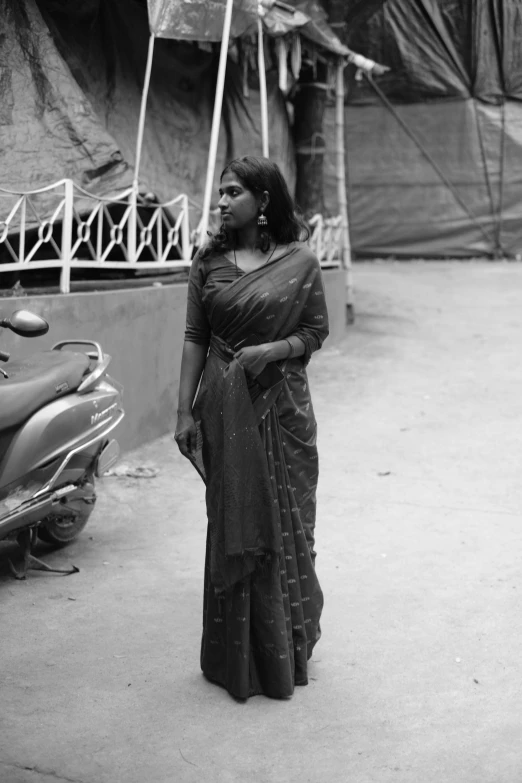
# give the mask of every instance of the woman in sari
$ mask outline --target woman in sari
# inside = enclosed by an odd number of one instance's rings
[[[305,366],[328,334],[328,321],[320,265],[308,246],[299,240],[307,236],[305,227],[296,214],[286,183],[277,165],[265,159],[246,157],[231,162],[222,173],[220,191],[221,229],[194,258],[189,278],[186,333],[181,366],[178,415],[175,438],[182,454],[191,460],[205,481],[208,527],[205,572],[201,669],[208,680],[222,685],[238,700],[261,693],[274,698],[290,698],[296,685],[307,685],[307,662],[320,635],[319,621],[324,599],[315,572],[314,536],[318,466],[315,422]]]

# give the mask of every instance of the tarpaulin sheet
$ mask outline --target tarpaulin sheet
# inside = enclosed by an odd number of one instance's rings
[[[345,56],[349,54],[349,50],[339,39],[328,24],[327,20],[327,16],[321,4],[318,0],[290,0],[290,4],[307,16],[310,17],[310,21],[302,28],[301,32],[304,36],[324,49],[340,56]]]
[[[292,12],[273,5],[263,16],[263,22],[264,28],[269,35],[273,37],[279,37],[295,31],[302,32],[302,28],[311,21],[309,17],[300,11],[296,10]]]
[[[279,36],[297,29],[302,36],[326,51],[339,56],[346,56],[351,52],[339,39],[327,22],[327,15],[319,0],[285,0],[285,4],[294,8],[294,12],[273,6],[263,16],[265,30],[272,36]]]
[[[226,0],[148,0],[150,31],[156,36],[178,40],[204,41],[215,42],[221,41],[225,14]],[[341,56],[346,56],[350,52],[341,42],[327,23],[327,15],[318,0],[286,0],[286,4],[296,9],[294,14],[280,7],[272,6],[267,2],[263,14],[264,27],[270,35],[278,36],[299,29],[304,36],[326,50]],[[258,4],[257,0],[234,0],[230,35],[232,39],[257,32]]]
[[[517,255],[522,252],[522,35],[522,1],[492,0],[486,3],[457,3],[452,0],[391,0],[364,5],[356,0],[347,0],[347,45],[391,69],[376,80],[385,102],[367,80],[349,82],[346,115],[347,167],[352,244],[356,253],[372,255],[423,256]],[[334,161],[331,156],[327,164],[328,205],[335,212]],[[333,117],[329,114],[328,147],[333,150]]]
[[[82,187],[98,193],[105,193],[130,184],[131,174],[123,160],[118,144],[104,126],[103,120],[96,113],[60,55],[36,5],[33,0],[0,0],[0,18],[2,22],[0,43],[0,188],[29,190],[48,185],[63,178],[72,178]]]
[[[151,32],[158,37],[191,41],[207,41],[214,42],[221,41],[227,0],[147,0],[149,11],[149,20]],[[257,11],[258,5],[257,0],[234,0],[231,27],[231,38],[237,38],[248,32],[255,32],[258,16]]]
[[[522,106],[514,102],[506,103],[504,108],[469,100],[401,105],[400,112],[408,125],[429,149],[434,160],[449,177],[466,210],[385,107],[379,105],[350,108],[346,113],[347,127],[350,229],[355,254],[382,257],[393,255],[400,257],[457,257],[492,255],[498,243],[508,256],[522,252],[522,159],[520,147],[520,134],[522,130]],[[325,174],[328,209],[336,213],[335,161],[329,156]],[[503,153],[497,141],[502,132],[502,111],[505,115],[506,134]],[[334,138],[334,114],[328,113],[327,138]]]

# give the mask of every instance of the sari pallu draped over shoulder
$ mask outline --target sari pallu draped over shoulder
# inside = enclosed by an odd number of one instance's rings
[[[211,298],[201,292],[212,334],[206,365],[193,412],[200,436],[200,450],[195,459],[205,480],[208,526],[206,589],[202,666],[207,676],[224,684],[233,694],[242,698],[257,692],[280,697],[291,695],[294,683],[306,683],[306,662],[318,637],[322,595],[312,562],[313,526],[315,519],[315,490],[318,472],[314,417],[305,369],[312,353],[320,347],[328,332],[328,321],[319,263],[307,246],[297,245],[268,265],[215,288]],[[305,356],[278,363],[285,377],[266,390],[247,375],[233,355],[235,345],[252,335],[262,344],[297,335],[305,345]],[[251,630],[241,629],[244,621]]]

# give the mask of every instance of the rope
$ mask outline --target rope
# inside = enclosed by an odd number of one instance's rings
[[[497,247],[502,250],[503,250],[501,239],[503,212],[503,200],[504,178],[505,154],[505,146],[506,136],[505,132],[506,118],[506,103],[504,97],[501,106],[501,146],[500,165],[499,188],[499,196],[497,222]]]
[[[490,210],[492,218],[494,222],[493,228],[494,230],[494,249],[496,254],[503,249],[499,247],[498,242],[499,238],[497,224],[498,216],[496,213],[490,176],[485,151],[483,136],[479,119],[476,100],[473,98],[474,111],[482,163],[490,204]]]

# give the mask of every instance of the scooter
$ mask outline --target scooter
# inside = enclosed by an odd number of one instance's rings
[[[34,354],[27,359],[9,362],[8,369],[0,368],[0,540],[16,539],[21,551],[18,562],[9,561],[14,577],[25,580],[29,568],[62,573],[73,573],[79,570],[74,566],[68,570],[52,568],[31,553],[37,538],[60,547],[74,540],[86,525],[96,503],[95,480],[111,468],[120,456],[118,442],[108,437],[124,417],[122,402],[123,387],[106,373],[111,358],[98,343],[87,339],[57,342],[50,350]],[[47,333],[49,326],[44,319],[26,310],[18,310],[0,321],[0,325],[23,337],[36,337]],[[8,353],[0,351],[0,361],[7,362],[10,358]],[[65,349],[83,346],[78,352]]]

